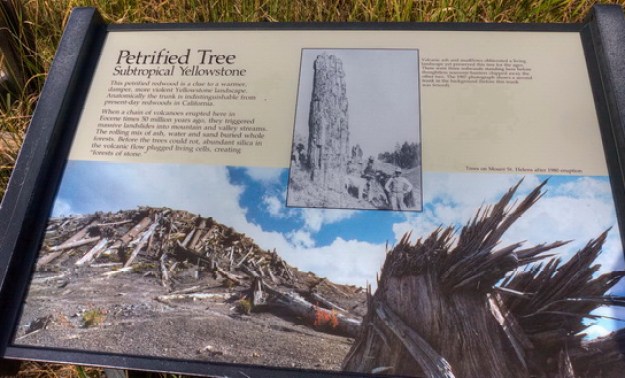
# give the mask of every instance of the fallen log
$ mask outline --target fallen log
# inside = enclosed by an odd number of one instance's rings
[[[337,312],[324,309],[317,306],[307,301],[295,292],[283,292],[268,285],[263,282],[263,288],[271,295],[267,304],[273,303],[287,310],[293,315],[302,318],[310,324],[319,327],[332,329],[331,332],[354,338],[358,335],[361,325],[361,321]]]
[[[124,245],[128,245],[133,239],[149,226],[153,222],[149,217],[145,217],[118,240],[108,247],[108,250],[115,249],[120,247]]]
[[[185,247],[178,241],[177,242],[176,246],[173,252],[174,256],[179,260],[188,260],[194,262],[201,262],[211,267],[211,260],[200,254]]]
[[[51,262],[57,258],[62,254],[63,254],[63,251],[59,251],[55,252],[49,253],[41,257],[38,261],[36,265],[36,269],[39,270],[43,267]]]
[[[123,267],[123,264],[118,262],[108,262],[110,263],[106,263],[92,264],[89,266],[92,268],[97,268],[95,269],[102,268],[115,269],[119,269]]]
[[[196,285],[194,286],[180,289],[173,292],[170,294],[187,294],[196,293],[205,290],[211,289],[214,286],[208,285]]]
[[[108,272],[103,273],[102,275],[107,277],[111,277],[118,274],[132,272],[134,268],[130,267],[124,267],[122,268],[117,270],[113,270]]]
[[[68,243],[64,243],[60,245],[53,247],[49,249],[51,252],[55,252],[67,249],[75,248],[88,244],[90,244],[99,240],[101,240],[100,239],[99,235],[98,237],[87,238],[78,240]]]
[[[232,281],[237,285],[241,285],[241,280],[244,278],[231,273],[227,272],[222,269],[218,267],[217,266],[216,271],[225,277]]]
[[[108,242],[108,239],[104,238],[99,241],[96,245],[81,258],[74,264],[77,266],[81,266],[97,258],[98,255],[104,251]]]
[[[167,262],[169,258],[167,253],[163,253],[160,258],[161,278],[161,282],[163,287],[168,288],[166,289],[171,290],[172,285],[171,280],[171,278],[169,274],[169,270],[167,266]]]
[[[281,284],[280,283],[276,277],[273,273],[270,265],[267,266],[267,270],[271,279],[273,283],[274,284],[279,285],[277,284]]]
[[[262,280],[258,279],[256,279],[253,285],[253,290],[252,296],[253,300],[252,303],[254,307],[262,306],[266,304],[266,300],[262,288]]]
[[[196,228],[194,228],[187,234],[181,245],[186,248],[187,246],[190,242],[194,235],[196,231]]]
[[[104,227],[117,226],[125,224],[130,223],[133,221],[131,220],[124,220],[122,221],[106,223],[101,223],[93,225],[96,227]]]
[[[250,276],[254,278],[260,278],[260,276],[256,272],[244,265],[240,267],[241,270]]]
[[[241,260],[234,266],[235,269],[240,267],[245,261],[253,251],[253,248],[250,248],[246,255],[245,254],[243,258],[239,259]]]
[[[96,225],[96,221],[92,221],[86,226],[59,245],[50,248],[51,251],[56,251],[64,249],[68,248],[66,246],[84,238],[88,231],[92,226]]]
[[[324,298],[319,294],[314,292],[310,294],[312,298],[319,303],[325,305],[323,306],[328,307],[337,311],[344,313],[348,313],[348,311],[335,304],[328,300]]]
[[[208,299],[217,300],[228,300],[235,296],[235,293],[190,293],[188,294],[173,294],[157,296],[155,300],[162,301],[170,301],[191,299],[195,301],[196,300],[204,300]]]
[[[147,242],[154,232],[159,223],[157,219],[157,221],[153,223],[150,227],[142,236],[138,244],[135,248],[126,262],[125,261],[124,267],[129,267],[134,261]]]
[[[207,220],[203,219],[200,224],[198,229],[196,231],[189,245],[189,249],[196,250],[196,247],[199,241],[203,235],[203,231],[205,230],[206,225],[206,221]]]

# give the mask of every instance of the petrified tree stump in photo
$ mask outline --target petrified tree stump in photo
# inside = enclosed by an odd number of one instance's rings
[[[387,255],[375,294],[369,298],[368,312],[363,321],[361,330],[344,362],[343,368],[348,371],[430,377],[548,377],[603,376],[606,359],[624,368],[623,356],[618,349],[608,353],[596,353],[597,346],[614,345],[608,342],[584,341],[581,332],[586,327],[581,320],[591,317],[590,312],[602,305],[623,305],[623,299],[604,295],[624,276],[623,271],[592,277],[599,267],[593,264],[608,233],[590,242],[563,265],[557,257],[544,263],[515,273],[516,268],[553,256],[543,253],[567,243],[558,241],[525,249],[518,243],[507,246],[499,245],[500,238],[509,227],[541,197],[542,183],[514,208],[509,204],[519,184],[509,190],[496,205],[479,210],[476,216],[464,226],[456,239],[452,228],[438,229],[428,237],[413,244],[407,234]]]
[[[312,180],[316,186],[320,188],[324,194],[322,204],[333,207],[341,205],[341,197],[344,191],[343,177],[347,174],[347,161],[349,157],[349,131],[347,110],[348,106],[342,61],[334,55],[321,54],[316,58],[314,65],[314,78],[309,119],[308,161]]]

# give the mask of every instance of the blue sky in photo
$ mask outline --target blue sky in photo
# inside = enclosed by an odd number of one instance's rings
[[[53,211],[53,216],[134,209],[138,206],[168,207],[192,212],[215,220],[251,237],[263,248],[276,250],[289,263],[304,271],[310,271],[339,283],[362,285],[373,283],[384,259],[386,243],[391,246],[408,231],[414,239],[429,235],[436,227],[451,225],[459,228],[472,217],[480,206],[496,202],[504,192],[523,178],[516,200],[521,198],[548,176],[520,175],[442,173],[425,172],[423,176],[424,212],[400,212],[369,210],[285,208],[288,169],[227,167],[183,164],[141,164],[70,161],[67,166]],[[551,176],[545,189],[547,193],[503,236],[502,245],[526,240],[525,246],[558,240],[575,240],[569,245],[557,250],[563,258],[570,256],[590,240],[612,226],[603,254],[598,259],[602,272],[625,269],[610,185],[607,177]],[[592,330],[598,335],[620,326],[618,322],[603,319]],[[610,316],[625,317],[625,311],[600,308],[599,313]],[[625,281],[612,292],[625,294]]]

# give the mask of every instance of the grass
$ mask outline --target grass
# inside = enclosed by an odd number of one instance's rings
[[[51,377],[60,378],[98,378],[105,377],[102,369],[81,367],[72,365],[53,364],[34,362],[25,362],[17,376],[19,378],[47,378]]]
[[[193,22],[303,22],[307,21],[344,22],[402,22],[406,21],[453,22],[581,22],[596,1],[550,0],[425,0],[421,1],[393,0],[215,0],[207,1],[187,0],[0,0],[0,34],[0,39],[8,42],[16,57],[12,59],[13,65],[9,64],[7,55],[0,55],[0,69],[17,78],[12,85],[3,85],[0,89],[0,199],[4,194],[8,181],[46,75],[72,8],[79,6],[96,6],[106,21],[114,23]],[[26,363],[20,375],[26,377],[71,377],[100,376],[101,372],[71,366]],[[620,0],[618,4],[625,5],[625,0]]]
[[[91,308],[86,310],[82,315],[83,326],[86,328],[101,325],[104,321],[106,316],[105,311],[99,308]]]

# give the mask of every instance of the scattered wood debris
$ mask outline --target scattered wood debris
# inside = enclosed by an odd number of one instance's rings
[[[338,285],[308,272],[301,272],[284,261],[275,250],[265,250],[256,245],[251,238],[217,222],[212,218],[204,218],[188,212],[162,208],[142,207],[134,210],[50,219],[43,248],[37,264],[37,270],[58,272],[85,269],[100,269],[103,277],[113,278],[121,274],[139,273],[159,277],[161,285],[170,293],[153,299],[163,303],[205,300],[217,300],[226,301],[249,298],[253,311],[269,311],[297,318],[320,330],[355,337],[365,310],[365,292],[354,286]],[[50,277],[46,282],[56,280]]]

